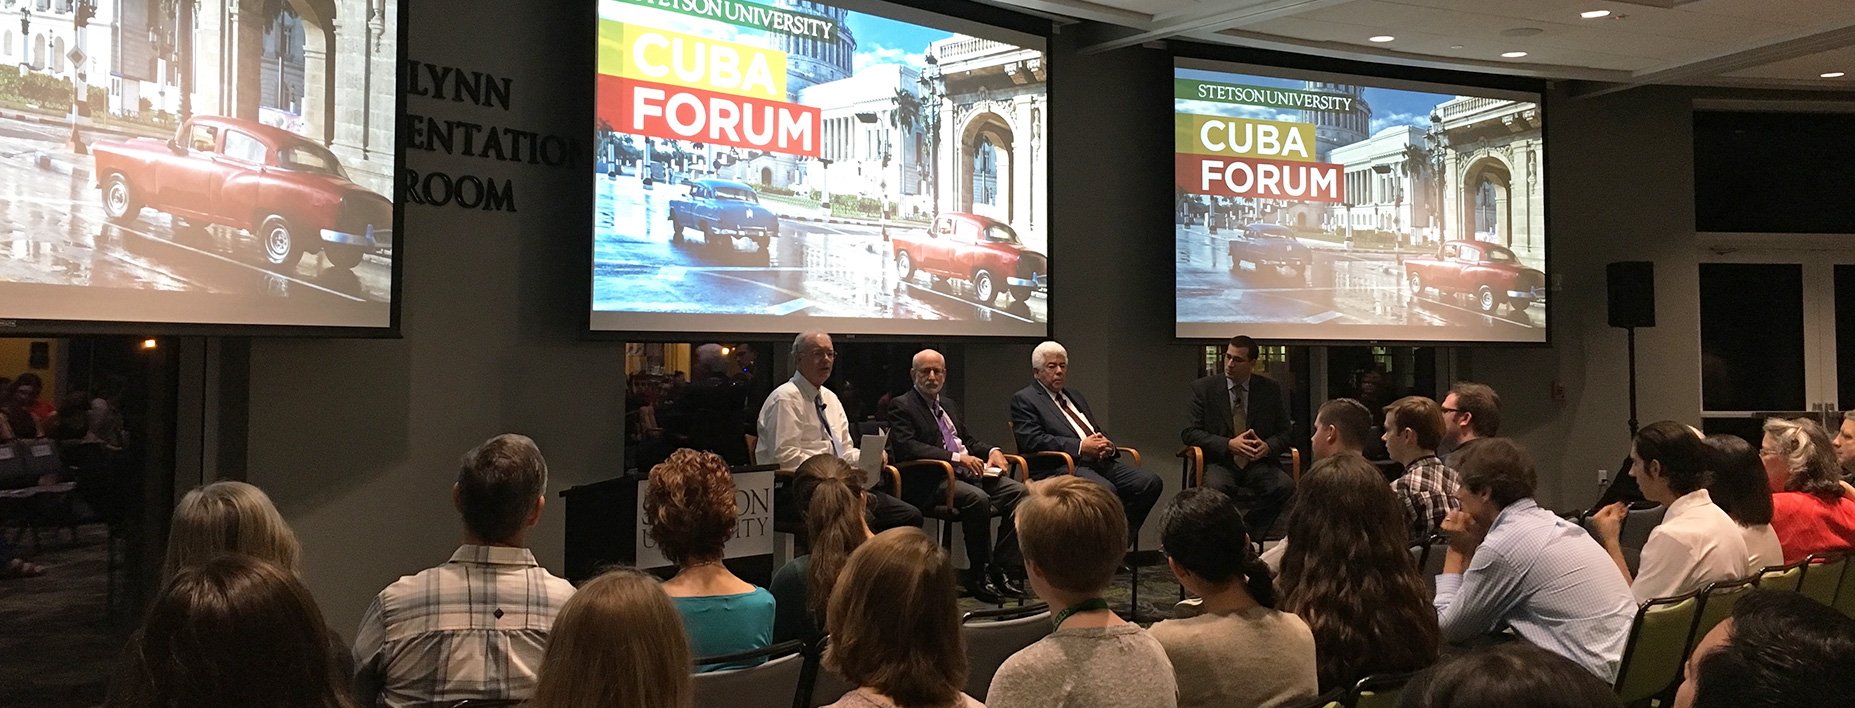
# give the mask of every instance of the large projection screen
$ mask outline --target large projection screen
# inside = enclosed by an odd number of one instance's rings
[[[393,328],[396,143],[402,3],[296,0],[265,3],[80,0],[50,4],[16,3],[0,10],[0,25],[31,28],[31,42],[6,40],[0,82],[0,225],[0,317],[13,332],[226,332],[391,334]]]
[[[1538,343],[1547,342],[1546,215],[1543,119],[1539,94],[1408,82],[1179,58],[1174,71],[1176,337],[1213,340],[1240,333],[1267,339],[1331,342]]]
[[[870,335],[1041,337],[1047,334],[1050,273],[1047,184],[1048,113],[1045,38],[907,7],[875,2],[600,0],[598,25],[593,236],[589,326],[594,332],[783,334],[809,328]]]

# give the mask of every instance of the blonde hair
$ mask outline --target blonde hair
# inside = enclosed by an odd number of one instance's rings
[[[1128,536],[1128,522],[1119,499],[1104,487],[1080,477],[1064,475],[1030,483],[1028,495],[1015,512],[1015,520],[1022,555],[1027,562],[1035,564],[1046,580],[1055,588],[1073,593],[1096,593],[1109,586],[1125,553]]]
[[[579,588],[560,611],[548,639],[533,695],[526,705],[531,708],[689,708],[693,702],[691,685],[692,659],[680,614],[655,578],[633,568],[618,568],[600,575]]]
[[[957,704],[969,671],[958,605],[955,574],[945,551],[918,529],[906,527],[883,532],[854,550],[830,597],[826,628],[831,638],[824,660],[826,666],[857,685],[877,690],[900,708],[936,708]]]
[[[252,485],[237,481],[218,481],[190,490],[178,503],[173,513],[163,576],[172,577],[179,569],[204,562],[216,555],[228,552],[246,554],[268,562],[293,575],[300,575],[300,546],[294,533],[262,490]]]

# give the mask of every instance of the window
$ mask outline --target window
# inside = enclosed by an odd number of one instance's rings
[[[225,136],[225,142],[222,154],[229,158],[249,163],[260,165],[265,163],[266,150],[264,145],[254,138],[244,133],[236,131],[228,131]]]
[[[210,153],[216,151],[217,145],[217,127],[195,124],[191,129],[188,144],[193,151]]]

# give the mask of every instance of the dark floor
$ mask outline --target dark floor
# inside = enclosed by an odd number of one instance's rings
[[[106,607],[106,530],[101,524],[79,528],[75,540],[64,531],[44,533],[44,544],[35,555],[29,539],[19,548],[31,561],[47,568],[46,576],[0,581],[0,658],[0,706],[11,708],[85,708],[102,703],[110,672],[131,628],[126,621],[112,626]]]
[[[1172,617],[1175,603],[1180,599],[1177,581],[1154,553],[1154,557],[1143,559],[1147,564],[1139,568],[1140,587],[1137,612],[1129,613],[1130,600],[1134,600],[1129,572],[1120,572],[1104,596],[1112,609],[1124,618],[1146,625]],[[981,603],[970,597],[961,597],[960,609],[965,612],[992,608],[996,606]],[[1015,606],[1016,600],[1007,605]],[[1027,602],[1038,602],[1034,599]]]

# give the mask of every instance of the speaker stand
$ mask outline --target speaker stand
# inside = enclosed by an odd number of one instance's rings
[[[1637,384],[1635,327],[1626,328],[1628,355],[1628,376],[1629,416],[1627,424],[1632,441],[1638,431],[1639,425],[1637,414]]]

